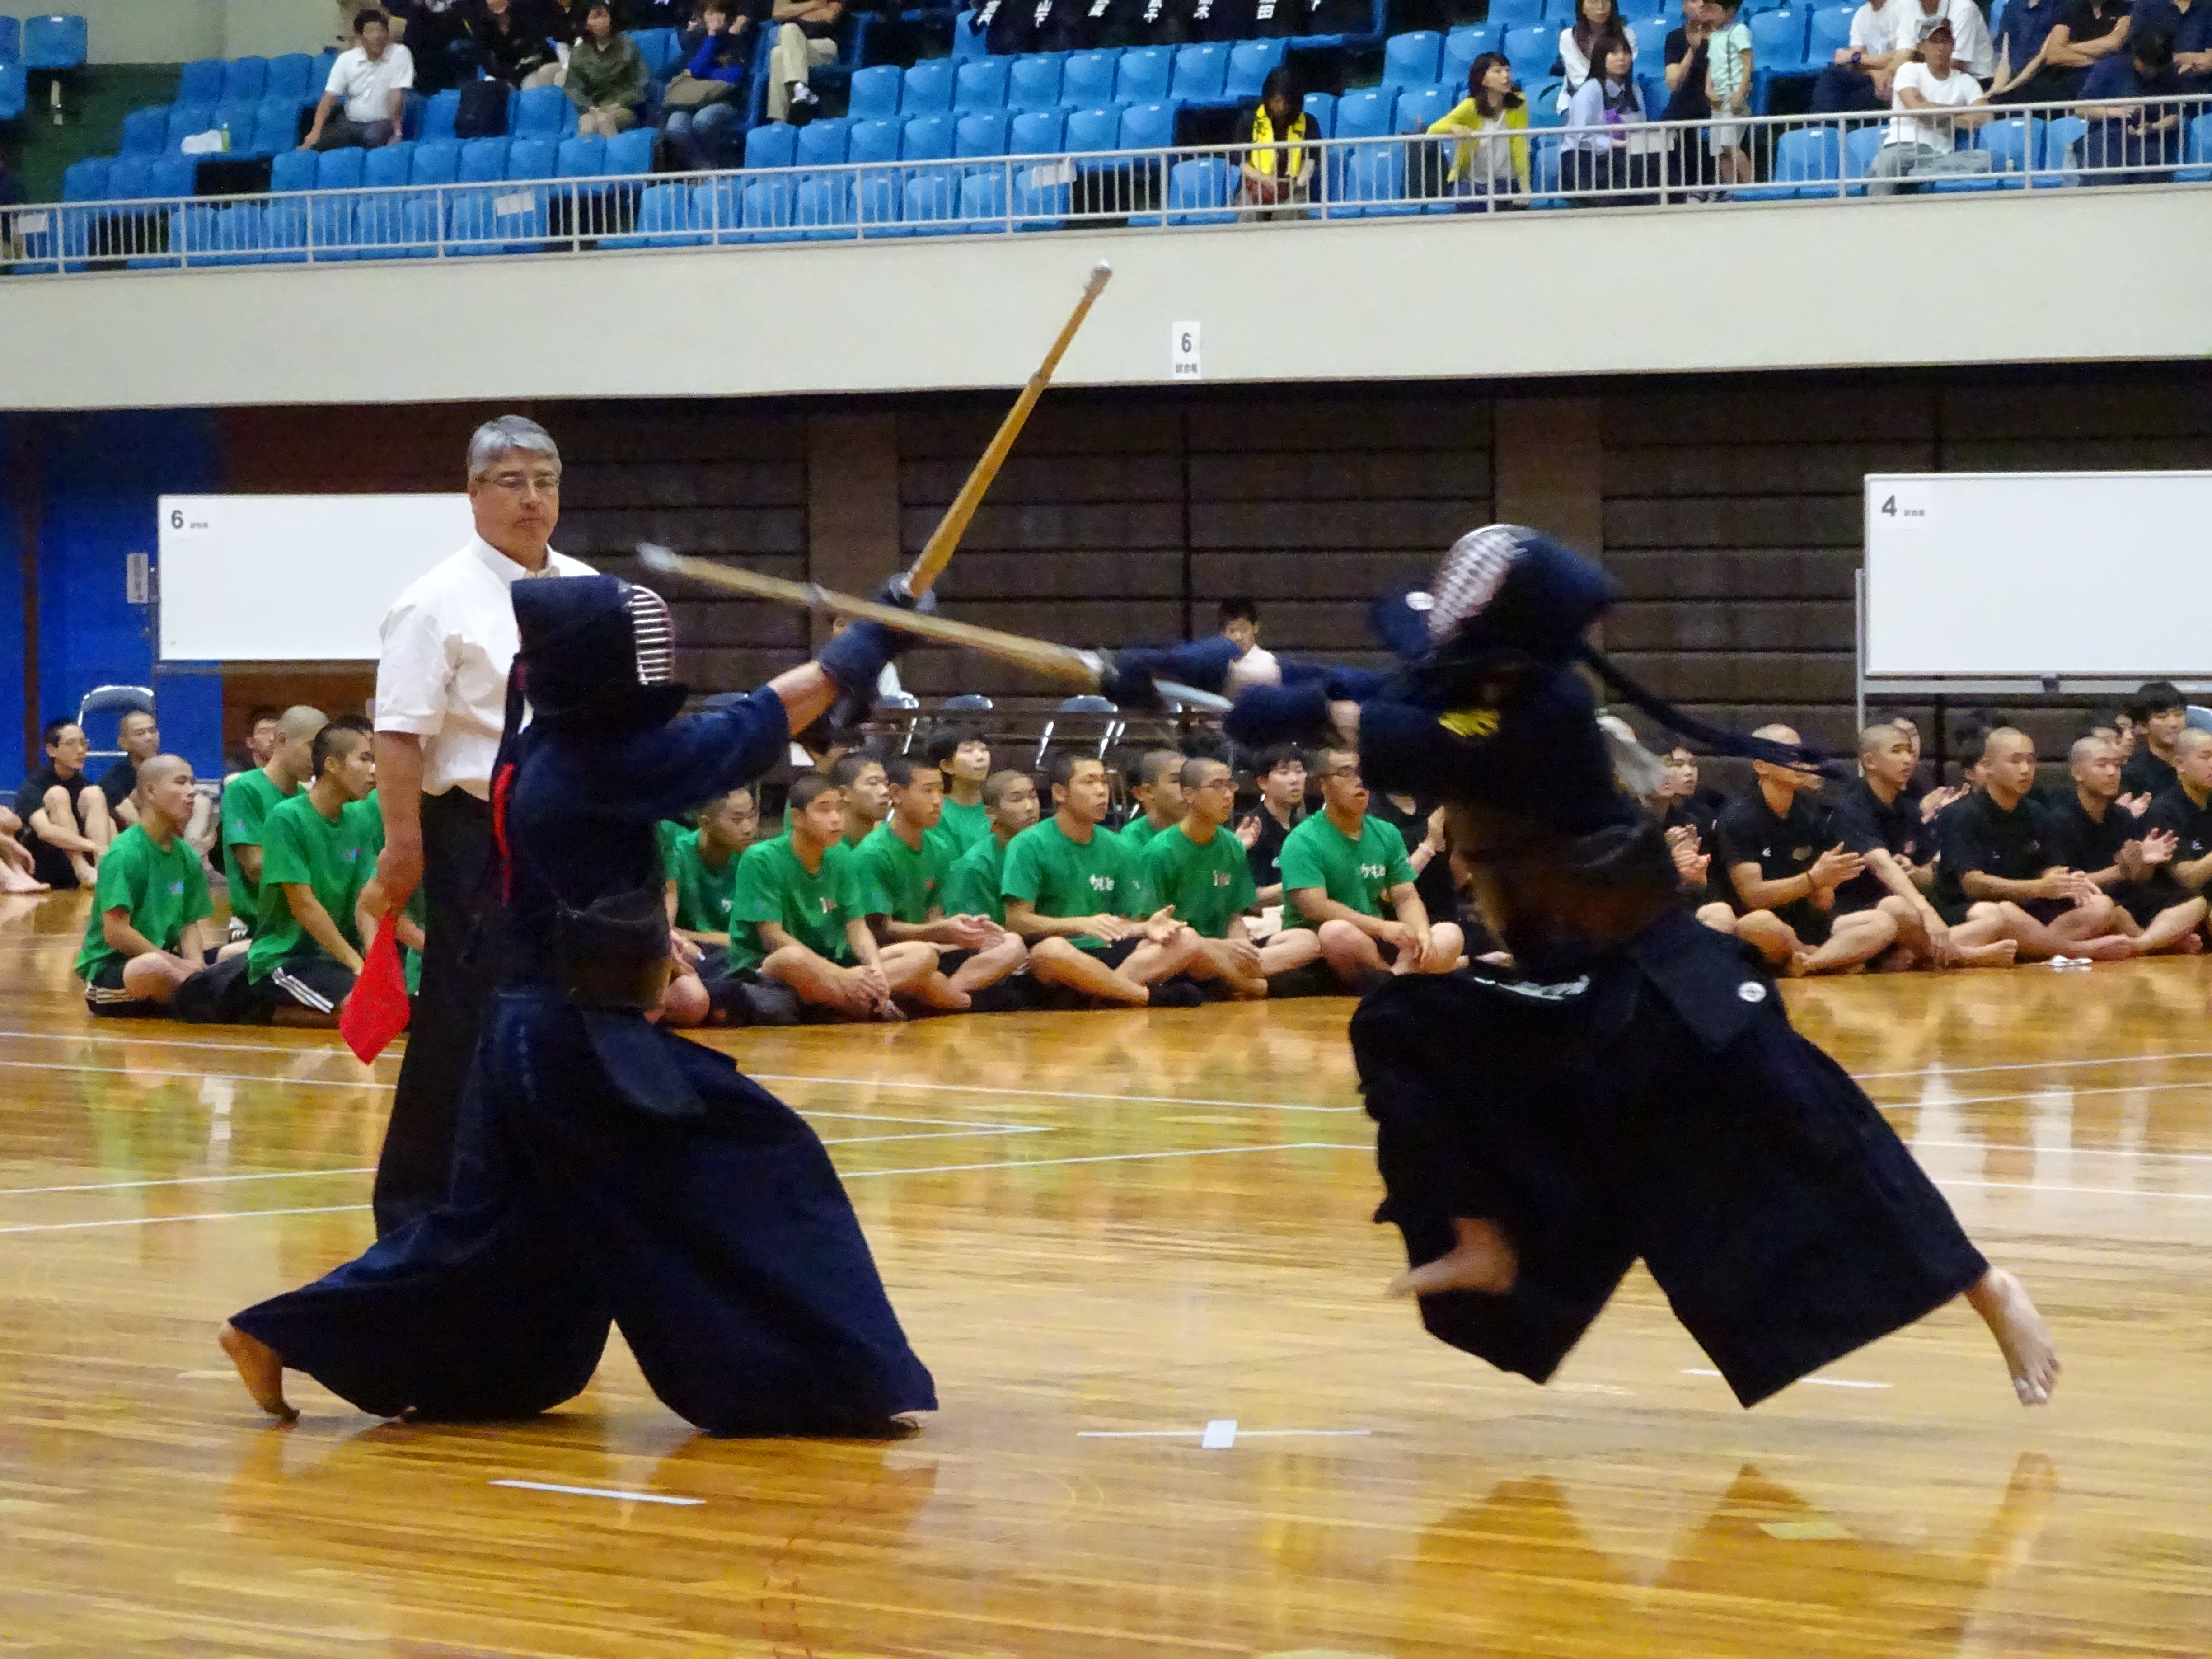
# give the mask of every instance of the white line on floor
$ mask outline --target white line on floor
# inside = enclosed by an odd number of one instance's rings
[[[1123,1153],[1030,1160],[1018,1160],[891,1170],[840,1170],[841,1178],[847,1182],[866,1177],[1001,1170],[1284,1151],[1288,1150],[1342,1150],[1371,1152],[1372,1148],[1363,1145],[1309,1142]]]
[[[1985,1104],[2036,1101],[2052,1092],[2062,1092],[2069,1099],[2081,1097],[2212,1089],[2212,1079],[2177,1083],[2148,1084],[2080,1088],[2057,1082],[2037,1091],[1992,1096],[1949,1097],[1936,1100],[1881,1100],[1874,1103],[1884,1110],[1962,1107]]]
[[[494,1480],[488,1484],[497,1486],[559,1494],[582,1496],[677,1506],[702,1506],[706,1499],[631,1491],[593,1488],[518,1480]]]
[[[1814,1376],[1806,1376],[1797,1380],[1802,1385],[1876,1390],[1891,1389],[1893,1385],[1888,1382]],[[1723,1375],[1718,1370],[1706,1368],[1684,1368],[1682,1374],[1695,1376],[1717,1378]]]
[[[2112,1196],[2119,1198],[2172,1200],[2185,1201],[2212,1202],[2212,1192],[2185,1192],[2056,1185],[2039,1182],[2001,1182],[1946,1176],[1930,1176],[1938,1187],[1960,1187],[2039,1193]]]
[[[1367,1437],[1374,1432],[1366,1429],[1334,1430],[1298,1429],[1255,1431],[1242,1428],[1235,1419],[1210,1420],[1202,1429],[1121,1431],[1077,1431],[1078,1438],[1125,1439],[1152,1438],[1198,1440],[1203,1449],[1228,1449],[1241,1441],[1259,1438],[1296,1437]]]
[[[2022,1152],[2035,1156],[2087,1157],[2093,1156],[2132,1159],[2194,1162],[2212,1162],[2212,1152],[2172,1152],[2154,1151],[2073,1146],[2062,1145],[2045,1146],[2031,1144],[1990,1141],[1913,1141],[1905,1143],[1911,1149],[1982,1151],[1994,1152]]]
[[[265,1043],[231,1042],[167,1036],[149,1030],[134,1030],[131,1035],[94,1030],[62,1032],[0,1030],[0,1038],[60,1042],[93,1042],[149,1043],[184,1048],[338,1058],[353,1058],[343,1046],[318,1044],[282,1045]],[[395,1062],[399,1056],[396,1054],[389,1056]]]
[[[2182,1060],[2212,1060],[2212,1051],[2176,1051],[2105,1057],[1956,1066],[1937,1061],[1905,1070],[1851,1074],[1859,1081],[1923,1077],[1939,1073],[1947,1078],[1993,1072],[2026,1071]]]
[[[0,1188],[0,1197],[50,1194],[135,1189],[175,1186],[287,1179],[306,1179],[374,1173],[374,1165],[315,1170],[253,1172],[207,1175],[57,1185],[21,1188]]]
[[[823,1139],[823,1146],[831,1146],[949,1138],[975,1138],[990,1133],[1016,1134],[1057,1133],[1056,1126],[989,1126],[983,1127],[964,1127],[948,1130],[871,1136],[865,1135]]]
[[[307,1215],[367,1211],[372,1207],[368,1203],[280,1209],[179,1215],[160,1215],[97,1220],[0,1226],[0,1235],[34,1233],[187,1222],[219,1221],[260,1217]]]
[[[339,1079],[158,1070],[133,1066],[91,1065],[77,1062],[40,1062],[0,1059],[0,1067],[128,1076],[136,1079],[170,1079],[187,1080],[216,1080],[277,1086],[317,1086],[390,1091],[395,1085],[368,1079]]]
[[[1043,1100],[1066,1099],[1122,1103],[1151,1103],[1340,1114],[1362,1111],[1359,1105],[1322,1105],[1290,1103],[1099,1093],[1038,1088],[1006,1088],[961,1084],[933,1084],[905,1079],[846,1078],[755,1073],[747,1074],[762,1082],[801,1083],[1023,1097]]]

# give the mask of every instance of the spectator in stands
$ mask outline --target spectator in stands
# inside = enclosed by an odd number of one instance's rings
[[[917,941],[879,948],[866,921],[847,909],[849,849],[842,842],[845,806],[838,789],[819,773],[797,779],[790,790],[790,833],[750,847],[739,860],[732,915],[730,963],[787,988],[824,1018],[896,1020],[905,1018],[894,999],[909,991],[927,999],[938,975],[936,947]]]
[[[1029,942],[1032,977],[1090,999],[1133,1006],[1193,1006],[1200,998],[1194,986],[1168,983],[1189,968],[1200,951],[1198,935],[1162,908],[1148,909],[1140,872],[1116,837],[1102,830],[1111,793],[1103,763],[1065,748],[1053,754],[1049,773],[1054,813],[1014,838],[1006,847],[1001,879],[1006,926]]]
[[[683,71],[671,80],[663,94],[663,131],[669,157],[678,171],[711,171],[733,167],[741,160],[743,131],[747,109],[742,94],[750,68],[754,38],[750,20],[729,0],[708,5],[701,14],[701,39]]]
[[[158,1015],[180,983],[202,970],[222,941],[210,922],[210,898],[199,859],[182,836],[183,823],[198,799],[190,764],[176,756],[149,757],[140,769],[143,788],[137,821],[118,836],[100,866],[84,939],[75,965],[90,1013],[105,1017]]]
[[[1899,66],[1911,58],[1939,26],[1948,24],[1952,31],[1954,59],[1957,66],[1986,85],[1994,70],[1994,55],[1985,19],[1978,0],[1892,0],[1893,46]]]
[[[2001,936],[2016,941],[2021,959],[2039,960],[2062,955],[2100,960],[2121,960],[2133,954],[2133,943],[2115,927],[2113,902],[2081,871],[2066,866],[2045,811],[2028,796],[2036,775],[2033,742],[2019,730],[2001,726],[1989,733],[1983,750],[1982,785],[1944,813],[1936,826],[1940,859],[1934,896],[1940,913],[1950,924],[1995,921]]]
[[[2180,896],[2203,894],[2212,879],[2212,734],[2191,727],[2181,732],[2175,742],[2176,782],[2156,799],[2143,818],[2145,831],[2172,837],[2174,848],[2156,883],[2169,902]]]
[[[2183,124],[2197,111],[2175,103],[2133,103],[2121,100],[2176,99],[2183,94],[2170,37],[2159,28],[2138,25],[2131,30],[2126,52],[2110,54],[2090,69],[2081,88],[2081,112],[2089,121],[2082,143],[2083,168],[2101,174],[2097,183],[2127,184],[2157,182],[2161,172],[2119,169],[2168,169],[2180,160]]]
[[[2172,52],[2172,68],[2183,95],[2212,93],[2212,0],[2144,0],[2131,14],[2131,34],[2156,30],[2167,35]]]
[[[2197,955],[2203,947],[2200,931],[2208,914],[2203,896],[2187,893],[2163,878],[2180,845],[2174,830],[2138,826],[2136,817],[2118,805],[2121,769],[2118,744],[2109,735],[2090,734],[2076,740],[2069,757],[2073,788],[2052,812],[2053,852],[2066,866],[2081,871],[2115,902],[2115,927],[2132,939],[2138,956],[2174,951]]]
[[[1250,131],[1250,147],[1243,152],[1240,163],[1239,205],[1247,210],[1244,218],[1256,220],[1284,216],[1284,210],[1308,203],[1318,156],[1316,128],[1304,109],[1304,94],[1295,73],[1279,64],[1266,76]]]
[[[1561,143],[1569,190],[1607,194],[1571,198],[1577,206],[1638,205],[1653,198],[1613,192],[1643,191],[1662,175],[1662,135],[1650,129],[1641,90],[1633,74],[1632,46],[1618,34],[1601,37],[1594,44],[1600,55],[1599,66],[1576,91],[1567,114],[1568,132]]]
[[[1747,112],[1754,70],[1752,37],[1748,27],[1739,18],[1741,0],[1711,0],[1717,13],[1707,46],[1706,94],[1715,121],[1709,130],[1708,151],[1713,158],[1717,181],[1723,185],[1750,180],[1750,160],[1741,147],[1741,125],[1729,118]]]
[[[386,0],[394,39],[407,50],[416,67],[415,89],[428,96],[454,84],[465,61],[472,57],[465,22],[472,7],[466,0]]]
[[[257,705],[251,709],[246,718],[246,734],[242,744],[229,757],[226,776],[265,766],[275,749],[283,709],[270,705]]]
[[[1287,836],[1304,816],[1307,775],[1303,757],[1295,748],[1282,744],[1262,751],[1255,763],[1260,795],[1259,808],[1239,823],[1236,834],[1244,846],[1257,891],[1256,904],[1263,908],[1282,902],[1280,853]]]
[[[1131,791],[1138,809],[1117,834],[1133,855],[1140,852],[1147,842],[1159,833],[1183,820],[1186,805],[1180,781],[1186,758],[1177,750],[1155,748],[1141,755]]]
[[[1818,114],[1880,110],[1890,107],[1891,75],[1897,64],[1911,56],[1911,47],[1899,48],[1895,42],[1896,26],[1909,0],[1864,0],[1854,12],[1846,44],[1836,51],[1831,63],[1821,69],[1812,91],[1810,110]],[[2063,0],[2043,0],[2047,7]]]
[[[1998,21],[1993,41],[1995,67],[1990,92],[1991,102],[2016,103],[2043,101],[2039,90],[2045,67],[2045,51],[2048,40],[2067,9],[2068,0],[2010,0]]]
[[[1403,839],[1392,826],[1367,814],[1368,796],[1356,751],[1334,747],[1318,754],[1324,809],[1302,821],[1283,842],[1284,929],[1314,929],[1321,951],[1343,987],[1362,992],[1387,975],[1449,973],[1463,957],[1464,936],[1456,923],[1431,921],[1422,902]]]
[[[1558,57],[1552,71],[1563,77],[1556,106],[1563,115],[1570,112],[1574,96],[1595,72],[1603,71],[1603,61],[1595,50],[1599,41],[1615,36],[1626,41],[1632,60],[1638,40],[1633,28],[1622,20],[1613,0],[1577,0],[1573,24],[1559,32]]]
[[[226,785],[222,799],[222,842],[232,919],[232,938],[249,938],[259,921],[264,830],[270,813],[309,780],[313,764],[313,739],[327,722],[321,712],[304,705],[285,711],[278,721],[278,737],[265,767],[238,775]]]
[[[1682,24],[1669,31],[1663,44],[1664,81],[1671,96],[1660,118],[1666,122],[1701,121],[1710,118],[1712,110],[1706,91],[1711,38],[1720,13],[1711,0],[1685,0]]]
[[[2063,13],[2045,37],[2039,64],[2032,65],[2033,72],[2008,87],[2003,100],[2009,104],[2069,102],[2079,96],[2089,70],[2100,61],[2124,49],[2132,25],[2130,0],[2069,0]]]
[[[947,726],[933,733],[927,749],[927,758],[938,768],[943,781],[943,808],[937,835],[946,845],[948,865],[992,833],[985,787],[991,775],[992,751],[985,740],[973,731]]]
[[[609,0],[592,0],[585,11],[585,33],[572,46],[562,87],[570,102],[578,108],[578,135],[613,137],[636,124],[638,108],[647,94],[649,76],[641,50],[630,38],[617,31]]]
[[[946,878],[945,903],[951,914],[982,915],[1004,926],[1005,915],[1002,880],[1005,848],[1015,836],[1036,823],[1041,811],[1034,781],[1024,773],[1009,770],[990,774],[981,793],[988,823],[988,833],[971,845],[951,865]]]
[[[389,21],[380,9],[362,9],[354,21],[358,45],[337,57],[301,149],[328,150],[350,147],[374,149],[398,140],[403,130],[405,93],[415,84],[415,67],[409,48],[391,40]]]
[[[137,768],[160,752],[160,732],[152,714],[135,709],[122,715],[118,725],[118,746],[123,752],[100,777],[96,784],[115,823],[125,827],[138,821],[138,810],[133,798],[137,783]]]
[[[482,0],[482,12],[463,20],[464,44],[478,74],[516,89],[556,85],[560,77],[560,66],[549,39],[550,26],[526,0]]]
[[[1514,84],[1510,64],[1500,52],[1479,53],[1470,66],[1467,97],[1429,127],[1429,135],[1456,138],[1447,174],[1448,193],[1459,198],[1458,211],[1481,212],[1517,204],[1510,198],[1527,196],[1529,190],[1528,113],[1524,97]]]
[[[919,940],[939,949],[935,978],[918,988],[917,994],[929,1006],[968,1009],[975,994],[1004,981],[1026,965],[1028,953],[1021,939],[985,914],[948,913],[945,891],[947,871],[942,843],[933,836],[942,807],[942,781],[936,768],[896,755],[883,763],[890,793],[890,814],[853,850],[848,882],[849,908],[866,921],[881,947]]]
[[[1254,684],[1280,684],[1280,665],[1277,658],[1260,644],[1261,622],[1256,605],[1248,598],[1233,598],[1221,601],[1217,612],[1217,631],[1237,647],[1238,656],[1227,671],[1226,691],[1233,698],[1243,686]]]
[[[1310,928],[1281,931],[1263,946],[1254,944],[1247,934],[1243,912],[1252,904],[1255,890],[1243,848],[1226,827],[1234,810],[1234,777],[1230,767],[1218,760],[1201,757],[1182,763],[1176,781],[1178,797],[1187,804],[1182,817],[1152,837],[1143,848],[1139,867],[1152,901],[1171,908],[1176,920],[1188,925],[1201,941],[1194,975],[1224,984],[1240,999],[1265,997],[1275,976],[1308,967],[1322,954],[1318,937]]]
[[[1978,161],[1985,172],[1989,159],[1985,152],[1967,153],[1956,149],[1957,131],[1971,130],[1987,119],[1983,89],[1972,76],[1953,66],[1953,29],[1948,21],[1939,21],[1919,44],[1916,58],[1899,65],[1893,78],[1893,118],[1887,136],[1869,168],[1869,194],[1885,195],[1922,188],[1919,185],[1899,182],[1919,175],[1971,170],[1956,163]]]
[[[829,781],[840,793],[846,813],[842,840],[848,847],[856,847],[890,814],[891,793],[883,761],[863,749],[843,755],[829,767]]]
[[[1782,974],[1796,975],[1847,971],[1869,963],[1896,942],[1898,923],[1879,907],[1838,916],[1836,910],[1836,890],[1866,869],[1866,860],[1838,842],[1814,799],[1821,779],[1813,771],[1754,761],[1753,787],[1723,809],[1717,825],[1717,850],[1739,912],[1735,934],[1754,947]],[[1760,728],[1755,735],[1790,744],[1799,742],[1795,731],[1778,725]]]
[[[2175,785],[2177,744],[2187,725],[2186,706],[2181,693],[2172,683],[2161,681],[2143,684],[2127,712],[2135,727],[2136,743],[2122,769],[2122,790],[2126,795],[2152,801]]]
[[[113,823],[103,797],[83,772],[89,747],[82,729],[71,719],[49,720],[40,735],[46,766],[26,780],[15,800],[15,815],[21,825],[18,838],[32,856],[34,878],[56,890],[94,885],[96,864],[113,836]]]
[[[770,20],[777,26],[765,110],[770,121],[791,120],[795,109],[811,115],[817,100],[808,82],[813,67],[834,63],[839,55],[839,34],[848,11],[844,0],[772,0]]]

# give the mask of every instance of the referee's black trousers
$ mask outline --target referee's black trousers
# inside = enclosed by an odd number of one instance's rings
[[[489,806],[456,787],[422,800],[425,941],[420,985],[374,1187],[374,1212],[380,1237],[441,1204],[449,1192],[460,1099],[490,996],[498,983],[496,905],[489,884],[492,823]]]

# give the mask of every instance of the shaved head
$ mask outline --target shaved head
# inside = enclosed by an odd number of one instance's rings
[[[322,712],[310,706],[298,705],[287,708],[278,720],[282,739],[288,742],[312,741],[329,721]]]
[[[2025,745],[2032,753],[2034,744],[2027,733],[2015,727],[2000,726],[1991,730],[1985,738],[1983,749],[1983,758],[1992,760],[2015,744]]]
[[[1882,722],[1868,726],[1860,732],[1858,738],[1859,753],[1862,758],[1880,753],[1890,744],[1900,739],[1910,740],[1903,727],[1894,722]]]
[[[189,775],[192,769],[189,762],[181,757],[173,754],[160,754],[140,764],[137,769],[137,786],[142,789],[150,785],[156,785],[180,774]]]
[[[1777,723],[1758,728],[1752,735],[1775,742],[1794,745],[1800,742],[1799,733],[1793,728]]]
[[[2175,739],[2175,750],[2178,757],[2190,756],[2209,744],[2212,744],[2212,732],[2197,727],[2185,727]]]
[[[2094,732],[2078,738],[2072,745],[2069,755],[2069,767],[2079,768],[2100,750],[2108,748],[2117,750],[2117,740],[2112,737],[2099,732]]]

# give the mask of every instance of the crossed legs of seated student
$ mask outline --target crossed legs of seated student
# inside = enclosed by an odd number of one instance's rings
[[[966,1006],[966,998],[954,992],[937,969],[939,953],[934,946],[917,940],[878,947],[872,962],[856,961],[849,966],[834,963],[804,945],[791,943],[770,952],[757,968],[762,978],[786,986],[805,1005],[830,1011],[840,1018],[856,1020],[903,1018],[896,999],[911,994],[927,1006],[953,1010]]]
[[[1735,936],[1753,945],[1778,971],[1789,975],[1810,975],[1858,970],[1897,942],[1898,924],[1885,910],[1878,908],[1833,917],[1824,939],[1802,939],[1795,927],[1771,910],[1754,910],[1736,918]]]
[[[965,997],[1002,981],[1024,967],[1030,960],[1030,951],[1018,935],[1002,929],[995,939],[978,946],[943,951],[938,966],[952,989]]]
[[[1946,927],[1938,917],[1931,923],[1919,907],[1893,893],[1883,897],[1877,907],[1896,925],[1896,959],[1886,959],[1879,965],[1909,969],[1938,967],[2010,967],[2017,961],[2018,944],[2006,937],[1993,917],[1971,918],[1956,927]]]
[[[2113,930],[2130,938],[2137,957],[2167,953],[2199,955],[2205,948],[2203,932],[2207,919],[2207,899],[2201,894],[2161,908],[2153,908],[2156,901],[2130,902],[2115,898]]]
[[[1097,1000],[1128,1006],[1146,1006],[1154,1000],[1154,988],[1191,969],[1198,958],[1201,942],[1193,929],[1178,926],[1159,941],[1140,933],[1110,942],[1101,951],[1085,951],[1062,936],[1048,935],[1036,939],[1028,950],[1031,975],[1041,983],[1060,986]]]
[[[1382,936],[1340,918],[1323,921],[1315,932],[1317,955],[1327,960],[1340,981],[1355,986],[1378,975],[1407,973],[1440,974],[1452,971],[1465,956],[1462,928],[1452,922],[1431,922],[1416,946],[1404,923],[1392,921],[1381,924],[1388,932]]]
[[[1224,983],[1238,999],[1255,1000],[1267,996],[1271,977],[1308,966],[1322,958],[1321,941],[1314,930],[1303,928],[1280,931],[1262,944],[1255,944],[1240,933],[1223,939],[1200,939],[1198,953],[1187,971],[1194,978]]]
[[[2124,960],[2138,953],[2136,945],[2120,927],[2118,907],[2107,895],[2098,892],[2075,900],[1984,900],[1972,902],[1966,914],[1966,925],[1979,923],[2016,944],[2019,960],[2033,962],[2064,956],[2102,961]]]

